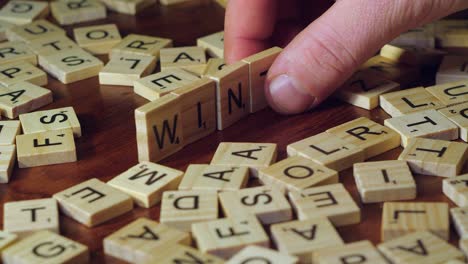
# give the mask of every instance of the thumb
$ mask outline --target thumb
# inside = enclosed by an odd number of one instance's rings
[[[361,0],[346,0],[337,2],[319,18],[312,23],[298,35],[293,40],[278,57],[270,68],[265,86],[266,97],[273,109],[284,114],[293,114],[305,111],[318,105],[324,100],[351,75],[362,64],[380,48],[401,33],[411,28],[416,27],[468,7],[467,0],[422,0],[418,1],[408,0],[377,0],[373,1]]]

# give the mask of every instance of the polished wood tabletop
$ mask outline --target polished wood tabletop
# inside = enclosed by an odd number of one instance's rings
[[[10,184],[0,184],[0,203],[15,201],[50,197],[55,193],[91,178],[97,178],[103,181],[109,180],[137,163],[137,150],[135,129],[134,110],[148,101],[135,94],[132,87],[110,86],[99,85],[97,77],[65,85],[50,77],[47,87],[53,91],[54,102],[43,109],[48,109],[69,106],[75,107],[84,135],[76,140],[78,161],[73,163],[45,166],[23,169],[15,168]],[[380,109],[368,111],[331,99],[315,110],[304,114],[288,117],[279,115],[268,109],[249,116],[223,131],[216,132],[205,138],[187,146],[179,152],[161,161],[160,164],[183,170],[191,163],[209,163],[219,143],[224,141],[245,142],[266,142],[278,144],[279,159],[286,158],[286,146],[293,142],[322,132],[327,129],[362,116],[370,118],[381,123],[389,116]],[[196,38],[223,30],[224,9],[214,3],[201,6],[190,6],[182,5],[174,7],[151,6],[136,16],[126,15],[109,12],[106,19],[74,25],[66,28],[70,37],[72,27],[110,23],[116,23],[123,37],[132,32],[174,39],[174,46],[196,45]],[[102,240],[106,236],[139,217],[147,217],[155,220],[159,219],[159,205],[148,209],[137,207],[132,211],[93,228],[86,227],[68,217],[61,215],[60,224],[61,234],[88,246],[90,250],[92,263],[122,263],[116,259],[103,254]],[[382,203],[361,205],[351,169],[340,173],[340,181],[344,183],[362,210],[362,220],[360,224],[337,228],[346,243],[366,239],[376,244],[380,242],[380,227],[382,208]],[[417,175],[418,201],[434,201],[447,202],[454,206],[443,194],[440,177]],[[400,147],[372,159],[377,160],[396,159],[401,151]],[[456,243],[458,239],[452,228],[451,242]],[[3,207],[0,211],[0,226],[3,226]],[[106,62],[106,56],[100,56]]]

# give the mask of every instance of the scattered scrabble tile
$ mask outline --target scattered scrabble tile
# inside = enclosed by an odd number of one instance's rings
[[[468,57],[463,56],[448,55],[444,57],[436,75],[436,84],[453,83],[451,82],[466,81],[468,78]]]
[[[140,107],[135,110],[138,157],[139,161],[151,161],[156,162],[182,149],[184,145],[183,130],[181,123],[181,108],[179,96],[169,94]]]
[[[178,88],[191,83],[199,78],[192,74],[184,70],[175,68],[168,70],[159,72],[134,81],[133,83],[134,87],[134,92],[139,95],[151,101],[153,101],[173,91]]]
[[[349,244],[321,249],[316,251],[314,256],[317,260],[317,263],[324,264],[335,264],[339,263],[346,264],[359,263],[386,264],[388,263],[382,256],[374,245],[370,241],[366,240],[364,241],[354,242]]]
[[[127,55],[118,57],[116,56],[111,58],[108,63],[103,67],[99,73],[99,83],[107,85],[116,85],[133,86],[133,82],[153,72],[156,66],[156,58],[152,56],[132,55]]]
[[[49,90],[33,84],[28,82],[19,82],[14,84],[7,87],[0,87],[0,111],[2,115],[11,119],[15,119],[21,114],[27,113],[35,110],[48,104],[52,102],[53,100],[52,92]],[[18,125],[20,124],[18,121]],[[0,138],[0,142],[2,141]],[[1,138],[1,131],[0,136]]]
[[[233,192],[221,192],[219,195],[220,203],[227,218],[234,218],[241,214],[248,214],[255,215],[263,225],[267,225],[292,220],[292,210],[291,206],[283,193],[273,188],[265,186],[259,186],[261,187],[248,188]]]
[[[47,198],[45,199],[26,200],[22,201],[8,202],[4,204],[4,230],[16,234],[21,238],[23,238],[39,230],[48,230],[59,234],[59,216],[57,202],[51,198]]]
[[[151,264],[156,263],[160,264],[187,263],[196,263],[205,264],[203,263],[212,264],[223,264],[224,260],[217,257],[209,254],[205,254],[191,247],[183,245],[177,244],[165,244],[164,250],[160,250],[157,254],[153,254],[146,263],[145,261],[144,264]]]
[[[219,145],[211,161],[211,165],[221,165],[242,166],[249,167],[251,175],[257,177],[259,169],[268,167],[276,161],[277,155],[277,148],[276,144],[268,143],[243,143],[222,142]]]
[[[365,161],[365,156],[363,148],[362,148],[357,145],[352,144],[345,140],[335,135],[327,133],[321,133],[316,135],[312,136],[290,144],[287,147],[288,156],[301,156],[312,160],[317,163],[325,166],[334,170],[341,171],[351,167],[355,163]]]
[[[298,258],[287,254],[280,253],[271,249],[266,248],[257,246],[248,246],[232,257],[226,264],[243,264],[254,263],[259,262],[257,263],[278,264],[294,264],[298,263]]]
[[[460,238],[460,239],[464,239],[468,238],[468,208],[466,207],[458,207],[456,208],[451,208],[450,211],[452,221],[457,232]]]
[[[383,255],[393,263],[418,264],[418,263],[435,264],[455,259],[463,260],[464,257],[462,252],[455,247],[430,232],[415,232],[378,245],[378,248]]]
[[[416,231],[430,231],[445,240],[449,240],[449,208],[447,203],[436,203],[414,202],[387,202],[383,204],[382,227],[382,241],[388,241]]]
[[[234,218],[226,218],[205,222],[192,224],[192,233],[195,240],[200,251],[211,254],[226,259],[231,257],[241,250],[243,248],[250,245],[255,245],[267,247],[269,246],[269,237],[268,237],[259,221],[253,216],[241,216]]]
[[[270,228],[275,245],[281,253],[297,256],[300,263],[316,263],[313,256],[315,251],[329,247],[335,247],[343,245],[344,243],[338,233],[327,218],[315,217],[315,218],[301,221],[294,221],[272,225]]]
[[[243,62],[236,62],[225,67],[221,70],[208,77],[216,81],[217,125],[218,130],[222,130],[230,126],[249,114],[249,105],[250,101],[249,88],[249,66]]]
[[[435,48],[435,31],[434,24],[427,24],[417,28],[410,29],[409,31],[403,33],[399,36],[390,42],[390,44],[398,46],[411,46],[423,48]]]
[[[319,217],[327,217],[332,222],[334,226],[341,226],[355,224],[359,223],[361,220],[361,211],[351,196],[341,183],[334,184],[308,188],[299,192],[290,192],[289,197],[300,220],[304,220]]]
[[[179,47],[175,48],[165,48],[160,50],[160,57],[161,71],[176,68],[181,68],[197,75],[201,75],[206,67],[206,55],[204,49],[200,47]]]
[[[280,190],[283,192],[290,191],[300,191],[304,189],[316,186],[338,183],[338,173],[335,171],[306,158],[299,156],[287,158],[259,171],[259,178],[262,183]]]
[[[374,56],[361,66],[361,69],[368,69],[375,74],[380,76],[385,79],[400,83],[403,89],[407,87],[419,80],[420,76],[420,71],[418,67],[414,67],[406,64],[402,64],[381,56]]]
[[[384,111],[393,117],[403,116],[404,115],[424,110],[443,108],[444,104],[425,89],[422,87],[414,88],[395,92],[387,93],[380,96],[380,105]]]
[[[170,39],[151,36],[133,34],[129,34],[119,43],[112,48],[111,53],[111,57],[116,56],[121,56],[130,54],[145,55],[155,56],[158,60],[161,48],[165,48],[172,47],[172,40]]]
[[[426,110],[398,117],[389,118],[384,121],[385,126],[389,127],[400,134],[401,138],[401,144],[404,148],[409,144],[410,139],[420,137],[425,138],[447,140],[453,140],[458,139],[458,127],[440,113],[435,110]]]
[[[458,176],[454,178],[443,179],[442,189],[444,194],[459,207],[463,207],[468,206],[468,174],[463,174],[465,175]]]
[[[17,41],[8,42],[0,43],[0,64],[15,63],[17,64],[21,62],[28,62],[34,65],[37,65],[37,57],[25,43]]]
[[[466,20],[461,20],[446,19],[435,22],[435,26],[436,40],[438,46],[443,48],[458,47],[468,47],[468,43],[466,40],[466,36],[468,32],[468,24]]]
[[[119,13],[134,15],[154,4],[158,1],[155,0],[102,0],[102,2],[106,5],[108,9]]]
[[[50,37],[55,35],[59,35],[64,36],[66,31],[46,20],[41,19],[28,24],[23,25],[10,28],[6,31],[6,35],[9,41],[16,41],[29,42],[35,39],[45,37]]]
[[[14,62],[0,65],[0,84],[7,87],[15,84],[24,82],[26,81],[30,83],[38,86],[42,86],[47,85],[48,81],[46,73],[33,65],[27,62],[22,62],[18,63]]]
[[[7,232],[5,231],[1,231],[0,229],[0,254],[1,254],[3,250],[12,244],[16,241],[18,236],[12,233]]]
[[[148,208],[160,202],[164,191],[176,189],[184,173],[181,171],[157,164],[149,162],[141,162],[107,182],[109,185],[126,193],[132,197],[137,205]]]
[[[73,32],[75,40],[80,47],[93,54],[106,54],[110,52],[113,46],[117,44],[121,41],[121,37],[118,29],[115,24],[107,24],[103,25],[99,25],[75,28]]]
[[[216,131],[216,103],[215,82],[207,78],[201,78],[203,79],[193,81],[189,84],[176,89],[171,93],[180,97],[182,112],[182,117],[183,137],[186,144],[189,144],[207,136]]]
[[[406,200],[412,200],[416,198],[417,191],[416,184],[406,161],[395,161],[383,161],[359,163],[354,164],[354,170],[353,172],[357,188],[363,203],[371,203],[387,201]]]
[[[14,26],[14,25],[8,22],[1,20],[0,21],[0,41],[5,41],[7,39],[6,35],[6,31],[10,28]]]
[[[235,191],[245,187],[247,183],[249,176],[248,168],[244,167],[239,167],[218,165],[196,164],[190,164],[188,167],[178,187],[179,190],[205,190],[228,191]]]
[[[406,46],[397,46],[388,44],[380,49],[380,55],[389,59],[402,63],[418,66],[430,66],[434,67],[439,65],[443,57],[443,56],[448,53],[444,51],[426,47]]]
[[[425,89],[439,99],[443,104],[448,106],[466,102],[468,101],[468,79],[464,81],[439,85],[428,87]]]
[[[202,75],[202,77],[208,77],[221,70],[225,68],[226,66],[224,59],[218,58],[210,58]]]
[[[90,21],[106,18],[106,10],[104,5],[97,0],[60,0],[52,2],[50,5],[53,17],[58,21],[60,25],[70,25],[72,24]]]
[[[80,49],[70,49],[65,52],[61,52],[46,56],[39,56],[39,64],[50,74],[63,83],[66,84],[97,76],[104,65],[100,60],[88,53]]]
[[[34,112],[20,115],[19,118],[20,119],[23,131],[26,134],[41,132],[51,131],[56,130],[71,129],[75,137],[81,137],[81,126],[78,119],[73,107],[62,107],[64,108],[59,108]]]
[[[64,214],[89,227],[92,227],[116,217],[132,210],[133,204],[131,197],[124,193],[106,184],[95,178],[91,179],[54,194],[53,197],[58,201],[60,210]]]
[[[157,252],[166,252],[166,247],[178,243],[188,245],[192,242],[189,234],[169,227],[146,218],[138,218],[138,219],[123,227],[105,238],[103,242],[105,254],[133,263],[141,263],[149,259]]]
[[[11,121],[0,121],[0,145],[14,145],[16,136],[21,133],[21,125],[19,121],[13,120],[9,120]]]
[[[456,124],[459,128],[459,136],[463,141],[468,142],[468,103],[464,103],[462,104],[456,105],[446,108],[441,109],[438,111],[452,122]]]
[[[76,151],[72,130],[68,129],[62,130],[54,130],[21,135],[16,136],[18,167],[20,168],[24,168],[47,165],[74,162],[77,160]]]
[[[283,49],[278,47],[273,47],[243,59],[242,61],[249,65],[249,96],[250,100],[249,104],[250,108],[250,113],[254,113],[267,107],[268,104],[266,100],[264,89],[265,82],[268,71],[271,66],[276,58]]]
[[[410,140],[407,146],[400,155],[398,159],[401,160],[407,161],[411,169],[414,173],[426,175],[449,177],[453,177],[459,175],[468,157],[468,146],[464,143],[418,138]]]
[[[1,145],[0,148],[0,183],[8,183],[11,177],[16,158],[16,156],[15,145]]]
[[[49,4],[47,3],[35,1],[16,0],[14,1],[10,1],[6,4],[3,7],[0,11],[0,20],[6,21],[15,24],[20,25],[32,22],[34,20],[39,18],[46,17],[49,13]]]
[[[39,38],[32,40],[29,44],[30,49],[39,56],[45,56],[52,55],[58,52],[65,52],[69,50],[79,48],[77,44],[64,35],[54,35],[52,36],[48,36]]]
[[[341,138],[350,143],[364,149],[366,159],[373,157],[398,147],[400,143],[400,136],[395,132],[393,130],[379,124],[367,118],[362,117],[327,130],[326,132]]]
[[[212,57],[219,58],[223,58],[224,56],[224,31],[214,33],[197,39],[197,46],[200,47],[204,48],[208,55]]]
[[[183,231],[190,232],[192,224],[218,219],[218,201],[217,192],[214,190],[194,190],[182,191],[165,191],[162,200],[161,205],[160,222],[169,226]]]

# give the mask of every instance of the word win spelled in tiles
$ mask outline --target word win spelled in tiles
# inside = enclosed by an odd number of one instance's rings
[[[231,258],[226,264],[245,264],[259,262],[259,263],[276,264],[294,264],[298,263],[298,258],[287,254],[280,253],[274,250],[262,247],[256,246],[249,246],[246,247]]]
[[[189,234],[169,227],[163,224],[144,218],[138,218],[138,219],[125,226],[104,238],[104,252],[109,255],[133,263],[141,263],[151,258],[153,254],[159,250],[165,251],[167,246],[177,243],[188,245],[192,242]]]
[[[19,118],[21,122],[24,134],[57,130],[72,129],[75,137],[81,137],[81,127],[78,119],[73,107],[65,107],[54,109],[34,112],[20,115]]]
[[[443,192],[450,200],[454,202],[457,206],[462,207],[468,206],[468,173],[460,176],[452,178],[444,179],[442,183]]]
[[[19,82],[7,87],[0,87],[0,111],[2,115],[14,120],[16,118],[21,114],[28,113],[44,106],[53,102],[53,96],[51,91],[47,89],[28,82]]]
[[[150,162],[141,162],[107,182],[109,185],[126,193],[132,197],[137,205],[148,208],[160,202],[164,191],[176,189],[184,172]]]
[[[415,112],[431,109],[436,109],[444,107],[444,104],[430,93],[423,87],[419,87],[395,92],[387,93],[380,96],[380,105],[384,111],[393,117],[396,117]]]
[[[361,220],[361,213],[360,209],[354,201],[351,196],[341,183],[326,185],[318,187],[314,187],[303,190],[300,192],[290,192],[289,197],[298,215],[298,218],[302,220],[315,218],[316,217],[328,217],[335,226],[341,226],[359,223]]]
[[[139,79],[143,76],[150,74],[154,69],[156,65],[156,61],[155,57],[150,56],[134,55],[127,55],[123,56],[119,56],[111,57],[108,63],[103,67],[99,73],[99,83],[107,85],[114,85],[133,86],[133,82]]]
[[[38,18],[45,17],[49,14],[49,5],[48,3],[33,1],[15,0],[17,1],[9,1],[0,11],[0,19],[14,24],[20,25],[24,24],[29,23]]]
[[[16,149],[15,145],[0,145],[0,183],[5,183],[9,182],[10,177],[11,177],[15,162],[16,158]]]
[[[240,216],[242,217],[231,218],[227,218],[211,221],[192,224],[192,232],[198,247],[202,252],[212,254],[225,259],[229,258],[246,246],[251,245],[255,245],[267,247],[269,246],[269,237],[268,237],[259,221],[253,216]]]
[[[315,252],[315,256],[317,260],[317,263],[324,264],[338,264],[336,263],[349,264],[357,263],[364,264],[386,264],[388,263],[382,256],[374,245],[369,241],[366,240],[364,241],[355,242],[344,245],[320,249]]]
[[[93,178],[55,194],[52,196],[58,201],[61,212],[81,223],[89,227],[92,227],[132,210],[133,204],[131,197],[120,191],[104,183],[97,179]]]
[[[323,248],[340,246],[344,244],[344,243],[338,233],[328,219],[319,217],[312,218],[314,219],[299,221],[299,220],[271,225],[270,229],[276,246],[281,253],[297,256],[301,263],[305,263],[309,264],[316,263],[314,260],[314,253],[318,250]]]
[[[405,161],[395,161],[381,161],[375,162],[355,163],[353,172],[355,180],[361,199],[363,203],[371,203],[387,201],[404,200],[411,200],[416,198],[416,183],[414,180],[408,165]]]
[[[101,25],[85,27],[75,28],[73,32],[75,40],[80,47],[93,54],[106,54],[110,52],[113,46],[117,44],[121,41],[121,37],[116,25],[114,24],[108,24],[104,25]]]
[[[459,128],[459,136],[463,141],[468,142],[468,103],[465,103],[453,106],[439,110],[439,112],[447,118],[452,122],[456,124]]]
[[[196,164],[190,164],[188,167],[178,187],[179,190],[205,190],[228,191],[234,191],[245,187],[247,183],[249,176],[248,168],[244,167],[239,167],[218,165]]]
[[[287,158],[260,170],[259,174],[259,178],[262,183],[280,190],[283,192],[290,191],[299,191],[313,186],[328,185],[326,184],[338,183],[338,172],[337,172],[315,162],[303,157],[296,156]]]
[[[430,231],[443,239],[448,240],[449,238],[449,218],[448,203],[400,202],[386,202],[383,207],[382,224],[382,240],[386,241],[417,231]]]
[[[155,36],[149,36],[133,34],[129,34],[118,44],[113,47],[111,51],[111,57],[116,56],[121,56],[131,54],[155,56],[158,60],[159,56],[159,53],[162,48],[171,47],[172,45],[172,39],[153,37]]]
[[[409,143],[401,154],[398,159],[407,161],[412,171],[419,174],[448,177],[453,177],[459,175],[468,157],[468,146],[464,143],[419,138],[410,139]]]
[[[160,220],[163,223],[169,226],[183,231],[190,232],[193,223],[209,221],[210,220],[214,220],[218,218],[218,199],[217,192],[213,190],[194,190],[182,191],[168,191],[164,192],[161,205]]]
[[[221,192],[219,195],[220,202],[224,212],[227,217],[234,218],[243,213],[254,215],[258,218],[261,223],[265,225],[292,220],[292,208],[285,196],[280,191],[264,186],[249,188],[233,192]]]
[[[144,264],[152,264],[156,263],[161,264],[185,263],[216,264],[223,264],[224,260],[215,256],[208,254],[203,253],[191,247],[179,244],[167,244],[164,246],[164,250],[160,250],[157,254],[152,254]]]

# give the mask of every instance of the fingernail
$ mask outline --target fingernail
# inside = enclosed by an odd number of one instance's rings
[[[276,77],[268,84],[267,91],[267,96],[273,109],[280,113],[287,114],[294,114],[301,113],[308,110],[313,107],[316,100],[316,98],[305,92],[305,90],[300,88],[298,82],[291,77],[287,75],[283,74]]]

